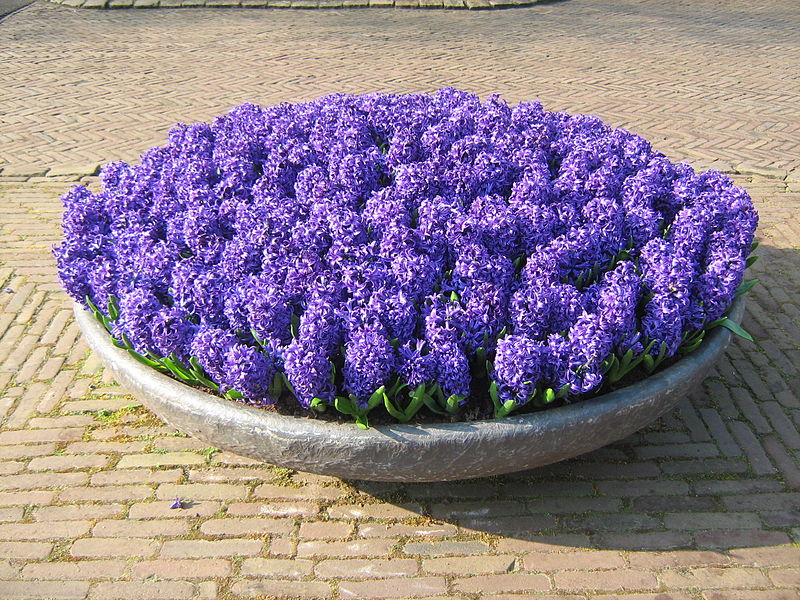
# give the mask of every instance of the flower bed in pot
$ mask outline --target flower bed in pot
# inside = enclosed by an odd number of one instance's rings
[[[685,164],[673,164],[641,138],[588,116],[546,112],[537,102],[510,106],[495,96],[483,102],[473,95],[447,88],[432,95],[329,96],[313,102],[265,107],[245,104],[213,122],[173,128],[167,145],[146,152],[137,166],[114,162],[103,168],[101,193],[78,186],[65,195],[64,241],[55,251],[63,285],[82,308],[75,309],[89,340],[120,380],[166,420],[216,445],[292,468],[370,479],[434,480],[478,476],[522,469],[578,454],[627,435],[663,414],[699,379],[724,347],[730,330],[746,336],[730,306],[751,284],[742,282],[758,219],[747,193],[718,172],[696,173]]]

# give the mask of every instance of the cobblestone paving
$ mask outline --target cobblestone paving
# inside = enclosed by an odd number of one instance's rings
[[[791,2],[612,2],[575,0],[525,9],[477,14],[438,12],[79,11],[37,3],[0,22],[0,287],[0,598],[368,598],[712,600],[800,600],[800,373],[800,172],[793,170],[800,160],[798,11]],[[447,484],[401,485],[346,481],[280,470],[207,447],[166,427],[115,386],[81,339],[54,273],[49,247],[58,239],[59,195],[76,180],[94,184],[94,164],[118,157],[130,159],[162,138],[170,122],[209,117],[240,101],[278,102],[336,91],[431,89],[447,83],[485,93],[501,89],[511,100],[540,96],[548,106],[594,113],[646,135],[673,157],[743,171],[734,177],[752,193],[762,217],[760,260],[752,269],[762,283],[750,294],[746,324],[758,343],[735,342],[696,394],[652,427],[615,445],[560,465],[504,477]],[[168,509],[176,495],[189,502],[185,509]]]

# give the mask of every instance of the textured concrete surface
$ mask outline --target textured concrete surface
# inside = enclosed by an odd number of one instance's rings
[[[792,1],[684,0],[665,2],[573,0],[521,9],[475,13],[460,11],[84,11],[36,3],[0,21],[0,263],[0,598],[370,598],[712,600],[798,600],[800,549],[800,372],[800,172],[800,147],[798,5]],[[751,293],[745,324],[758,343],[736,341],[690,401],[643,432],[585,457],[536,471],[458,484],[370,484],[307,475],[259,465],[177,434],[125,396],[86,348],[56,280],[48,248],[59,238],[59,195],[77,179],[92,183],[98,162],[118,158],[131,159],[161,139],[176,120],[206,119],[246,99],[265,103],[307,98],[334,91],[425,90],[448,84],[487,94],[499,90],[512,100],[539,97],[551,108],[590,112],[644,134],[674,159],[738,168],[762,215],[760,260],[752,269],[762,283]],[[177,495],[186,502],[183,509],[168,509]]]

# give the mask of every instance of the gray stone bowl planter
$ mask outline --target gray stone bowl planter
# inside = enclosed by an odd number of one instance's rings
[[[75,316],[88,342],[120,384],[168,424],[211,445],[275,465],[303,471],[351,479],[417,482],[467,479],[524,470],[571,458],[627,437],[669,411],[699,384],[730,341],[731,333],[723,327],[715,328],[696,351],[644,381],[590,400],[534,413],[493,420],[425,425],[396,424],[361,430],[351,423],[341,424],[301,417],[284,416],[211,395],[182,384],[143,365],[113,344],[104,328],[85,310],[76,304]],[[738,298],[728,315],[740,324],[744,310],[744,299]]]

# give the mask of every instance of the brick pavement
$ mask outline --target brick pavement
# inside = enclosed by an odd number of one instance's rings
[[[294,9],[369,8],[458,9],[483,10],[535,5],[541,0],[48,0],[54,3],[76,8],[95,9],[121,9],[134,8],[141,9],[164,8],[195,8],[199,7],[222,8],[290,8]]]
[[[790,2],[571,2],[483,14],[374,11],[302,12],[236,11],[86,12],[37,3],[0,22],[0,307],[0,598],[373,598],[711,600],[800,600],[800,434],[800,254],[800,193],[799,144],[797,11]],[[538,95],[551,107],[594,113],[646,135],[674,158],[738,168],[762,215],[760,261],[752,268],[763,283],[750,295],[746,324],[757,344],[735,342],[698,392],[673,413],[639,434],[579,459],[531,472],[462,483],[402,485],[345,481],[276,469],[204,446],[166,427],[116,387],[83,343],[55,277],[49,247],[58,237],[59,196],[73,181],[87,181],[99,161],[132,157],[163,138],[166,126],[179,119],[206,119],[240,101],[276,102],[334,91],[430,89],[447,83],[485,93],[501,89],[512,100]],[[192,503],[183,510],[167,508],[176,494]],[[683,14],[691,3],[699,27]],[[234,64],[244,70],[236,81],[228,73]]]

